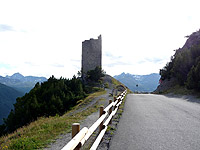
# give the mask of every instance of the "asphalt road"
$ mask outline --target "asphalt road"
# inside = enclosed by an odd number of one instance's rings
[[[121,118],[116,132],[111,143],[109,150],[200,150],[200,104],[186,99],[168,97],[160,95],[144,94],[137,94],[139,95],[132,94],[128,94],[126,102],[124,108],[124,112]]]

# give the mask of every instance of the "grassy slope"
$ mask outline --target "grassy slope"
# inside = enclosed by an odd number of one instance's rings
[[[44,147],[53,140],[55,140],[58,135],[62,133],[66,133],[71,131],[71,124],[75,122],[79,122],[85,118],[92,113],[98,110],[98,106],[96,103],[95,105],[90,107],[82,112],[77,113],[73,115],[67,115],[70,113],[76,110],[81,105],[83,105],[95,97],[99,96],[100,95],[105,94],[106,91],[99,91],[101,92],[97,92],[90,95],[80,103],[76,106],[73,109],[62,116],[58,116],[46,118],[43,117],[38,119],[38,120],[31,123],[27,126],[25,126],[19,129],[13,133],[6,136],[2,136],[0,139],[0,149],[39,149]]]
[[[26,126],[25,126],[10,134],[9,135],[0,137],[0,149],[31,149],[29,150],[36,149],[40,149],[45,147],[54,140],[62,133],[67,133],[71,132],[71,124],[75,122],[79,122],[84,119],[89,115],[92,113],[97,111],[99,107],[97,103],[85,110],[81,112],[70,115],[72,113],[78,109],[79,108],[85,105],[94,98],[101,95],[106,93],[106,91],[102,91],[94,93],[93,93],[83,100],[80,100],[78,105],[76,105],[73,109],[62,116],[58,116],[46,118],[42,117]],[[112,81],[112,84],[116,86],[121,84],[119,81],[111,77]],[[127,91],[131,92],[129,89]]]

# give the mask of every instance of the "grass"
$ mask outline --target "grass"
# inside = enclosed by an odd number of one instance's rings
[[[103,138],[102,142],[104,142],[101,144],[105,146],[103,147],[107,147],[104,149],[108,149],[109,148],[109,144],[116,131],[117,127],[118,122],[119,124],[120,117],[121,117],[123,112],[124,106],[126,99],[127,94],[126,94],[123,100],[121,105],[120,105],[118,110],[116,114],[115,115],[112,120],[112,124],[108,125],[108,127],[106,131],[106,133]],[[128,91],[128,93],[131,93],[131,91]]]
[[[85,106],[89,104],[94,98],[107,93],[106,92],[105,90],[100,90],[102,91],[96,92],[94,93],[89,95],[86,99],[82,100],[80,100],[76,103],[79,104],[75,106],[72,110],[73,112],[73,110],[77,110],[77,109]]]
[[[92,99],[96,97],[106,93],[106,91],[102,91],[94,93],[93,93],[83,100],[79,102],[80,103],[71,110],[62,116],[57,115],[53,117],[43,118],[45,117],[38,118],[38,120],[33,122],[28,125],[21,128],[20,128],[13,133],[0,137],[0,149],[17,149],[15,150],[22,149],[30,150],[35,149],[41,149],[45,147],[50,143],[56,139],[59,135],[63,133],[67,133],[71,132],[71,127],[72,123],[79,122],[84,119],[89,115],[92,113],[97,111],[99,107],[98,102],[94,104],[95,105],[89,107],[85,110],[81,112],[76,113],[72,115],[69,115],[74,111],[78,109],[78,108],[88,104]]]
[[[109,88],[109,83],[107,81],[104,85],[105,88]]]
[[[127,94],[131,93],[130,89],[125,96],[123,100],[121,105],[119,107],[118,111],[118,115],[121,116],[124,110],[124,105],[126,100]]]
[[[194,95],[199,96],[199,94],[193,90],[190,90],[183,86],[177,85],[161,93],[158,94],[167,94],[172,93],[178,95]]]
[[[118,122],[120,118],[121,117],[124,110],[124,106],[126,99],[126,97],[129,92],[128,91],[124,98],[121,104],[118,109],[116,114],[115,115],[112,120]],[[115,131],[116,129],[112,126],[108,126],[107,132],[108,131]]]
[[[108,125],[107,132],[109,132],[112,136],[114,133],[115,130],[116,132],[116,128],[109,126]]]
[[[113,78],[112,79],[112,84],[117,85],[115,86],[120,85],[122,84],[117,80]]]

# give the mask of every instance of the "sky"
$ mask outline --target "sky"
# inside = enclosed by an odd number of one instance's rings
[[[43,76],[48,78],[52,75],[58,78],[63,77],[70,78],[78,72],[81,68],[82,41],[92,38],[97,38],[101,33],[102,37],[102,67],[106,72],[112,76],[117,75],[123,72],[138,75],[143,75],[153,73],[159,73],[159,69],[161,69],[170,61],[170,57],[174,54],[174,50],[182,47],[187,39],[185,37],[200,29],[200,1],[196,0],[16,0],[0,0],[0,76],[6,76],[18,72],[26,76],[30,75],[37,76]]]

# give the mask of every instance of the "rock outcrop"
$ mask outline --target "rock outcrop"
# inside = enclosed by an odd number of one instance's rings
[[[196,32],[194,32],[189,36],[187,36],[188,38],[186,42],[182,48],[183,49],[188,49],[192,47],[194,45],[199,45],[200,43],[200,30]]]

